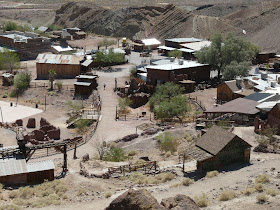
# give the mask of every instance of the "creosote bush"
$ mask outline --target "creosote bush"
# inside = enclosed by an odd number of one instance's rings
[[[130,180],[137,184],[157,184],[166,182],[171,180],[174,179],[175,175],[169,172],[163,173],[158,174],[157,176],[153,176],[145,175],[141,173],[137,172],[136,172],[129,176],[129,178]]]
[[[194,199],[197,205],[202,208],[205,207],[207,207],[208,206],[210,202],[209,202],[208,198],[204,192],[202,195],[198,196],[197,195]]]
[[[84,188],[79,188],[78,193],[77,191],[77,196],[82,196],[83,195],[88,191]]]
[[[267,190],[266,193],[267,194],[273,197],[277,195],[279,195],[279,190],[275,188],[271,188]]]
[[[104,195],[105,198],[108,198],[112,196],[112,192],[106,192]]]
[[[268,197],[264,194],[263,193],[256,196],[256,198],[258,203],[262,203],[261,204],[266,202],[267,200],[268,202]]]
[[[265,189],[263,185],[264,184],[258,183],[256,184],[255,185],[255,189],[259,192],[263,192]]]
[[[236,197],[236,193],[233,191],[225,191],[221,193],[219,199],[221,201],[226,201],[231,200]]]
[[[261,174],[263,175],[258,175],[258,176],[255,180],[256,183],[268,183],[269,181],[269,176],[265,174]]]
[[[106,151],[104,155],[103,160],[108,161],[115,162],[119,162],[123,161],[128,158],[127,157],[124,150],[122,148],[118,147],[111,147],[107,150]]]
[[[192,179],[188,178],[184,178],[182,181],[182,185],[187,186],[191,185],[194,181]]]
[[[249,187],[245,189],[243,193],[244,193],[244,195],[248,196],[254,193],[256,190],[255,188],[251,188]]]
[[[138,153],[134,150],[132,150],[128,152],[128,156],[134,156]]]
[[[158,141],[159,145],[159,149],[162,151],[168,152],[169,150],[172,154],[173,153],[177,151],[178,144],[179,146],[179,141],[173,136],[168,132],[166,132],[157,136],[156,139]]]
[[[206,176],[207,178],[211,178],[217,176],[218,176],[219,172],[215,170],[216,171],[211,171],[207,172]]]

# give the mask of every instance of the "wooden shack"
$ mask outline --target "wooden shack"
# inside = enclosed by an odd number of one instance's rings
[[[79,75],[81,74],[81,65],[80,63],[81,59],[79,56],[71,55],[67,55],[47,54],[39,54],[36,60],[36,64],[37,78],[42,79],[48,79],[49,75],[49,71],[50,69],[54,69],[56,73],[56,77],[59,78],[74,78]]]
[[[97,80],[98,76],[94,75],[80,75],[76,77],[77,81],[77,82],[74,83],[75,89],[75,95],[86,96],[90,95],[92,93],[93,89],[96,89],[98,85],[97,82]]]
[[[45,180],[49,180],[50,181],[54,180],[54,169],[55,167],[53,161],[50,160],[46,161],[35,162],[31,163],[27,163],[25,159],[22,154],[18,154],[10,157],[7,157],[0,159],[0,183],[5,184],[11,185],[32,184],[36,184],[44,182]]]
[[[218,126],[214,125],[214,126],[210,128],[207,132],[198,139],[195,145],[195,149],[191,151],[189,155],[190,155],[197,160],[197,168],[201,174],[203,174],[208,171],[216,170],[229,165],[236,163],[250,163],[250,157],[251,145],[247,142],[238,136]]]
[[[278,103],[269,111],[268,115],[268,119],[267,121],[271,128],[272,127],[276,127],[278,128],[278,132],[276,133],[280,134],[280,103]]]
[[[77,40],[80,39],[85,39],[87,35],[86,32],[82,31],[78,31],[80,32],[75,32],[73,36],[73,39]]]
[[[218,86],[217,89],[217,100],[223,102],[227,102],[241,97],[242,98],[251,94],[254,93],[253,86],[248,85],[244,84],[242,80],[240,79],[235,79],[237,80],[226,81]]]

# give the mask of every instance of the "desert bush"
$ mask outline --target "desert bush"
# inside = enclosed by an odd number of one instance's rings
[[[62,89],[63,83],[60,81],[56,81],[56,83],[55,83],[58,89],[58,91],[61,91]]]
[[[266,193],[267,194],[274,197],[274,196],[279,195],[279,190],[275,188],[271,188],[267,190]]]
[[[178,144],[179,146],[179,141],[173,136],[168,132],[166,132],[157,136],[156,139],[158,141],[159,145],[159,149],[162,151],[168,152],[169,150],[172,154],[173,153],[177,151]]]
[[[258,176],[255,180],[256,183],[268,183],[269,181],[269,176],[265,174],[261,174],[263,175],[258,175]]]
[[[0,210],[20,210],[23,209],[19,206],[18,206],[11,204],[7,204],[9,205],[0,205]]]
[[[18,197],[18,193],[15,191],[13,191],[9,193],[8,196],[9,198],[13,199]]]
[[[231,200],[236,197],[236,193],[233,191],[225,191],[221,193],[219,199],[221,201],[226,201]]]
[[[127,157],[123,149],[118,147],[111,147],[107,150],[106,151],[104,155],[103,160],[108,161],[115,162],[119,162],[124,161]]]
[[[116,44],[116,40],[109,40],[106,38],[105,37],[102,41],[98,42],[98,46],[100,47],[107,46],[115,45]]]
[[[55,24],[51,24],[47,26],[51,31],[60,30],[62,30],[64,27],[60,25]]]
[[[194,182],[192,179],[188,178],[184,178],[182,181],[182,185],[187,186],[188,186]]]
[[[127,111],[127,107],[133,102],[127,97],[123,98],[119,98],[118,101],[119,106],[120,110],[121,113],[125,113]]]
[[[105,198],[108,198],[112,196],[112,192],[106,192],[104,195]]]
[[[29,199],[35,195],[33,194],[35,194],[33,189],[29,187],[21,187],[23,188],[19,188],[18,195],[20,198],[25,199]]]
[[[171,156],[172,153],[169,151],[165,153],[165,157],[167,158]]]
[[[216,171],[211,171],[207,172],[206,176],[207,178],[211,178],[217,176],[218,176],[219,172],[215,170]]]
[[[16,74],[14,80],[14,86],[15,90],[17,93],[21,93],[29,87],[32,77],[31,73],[27,70],[23,71],[22,71]]]
[[[83,133],[87,131],[87,130],[94,121],[95,120],[89,119],[81,119],[77,120],[74,124],[74,125],[78,130],[79,133]]]
[[[181,186],[183,184],[180,182],[173,184],[169,187],[174,188]]]
[[[96,52],[95,57],[95,62],[106,64],[108,65],[120,63],[124,63],[125,61],[124,55],[121,53],[116,53],[112,50],[114,49],[109,49],[109,51],[108,52],[104,50],[103,50]]]
[[[134,150],[132,150],[128,152],[128,156],[132,156],[136,155],[136,151]]]
[[[248,196],[255,192],[257,190],[255,188],[251,188],[249,187],[244,190],[244,194]]]
[[[156,176],[156,179],[160,181],[161,183],[166,182],[171,180],[176,176],[172,173],[168,172],[164,173],[161,173]]]
[[[142,173],[137,172],[133,174],[129,177],[129,179],[137,184],[157,184],[166,182],[172,180],[175,176],[175,175],[169,172],[165,173],[158,174],[157,176],[150,176],[142,174]]]
[[[191,135],[187,133],[184,135],[184,139],[188,141],[186,142],[191,142],[193,139]]]
[[[136,67],[131,67],[129,71],[130,78],[132,78],[136,76],[137,71]]]
[[[260,194],[256,196],[257,202],[260,203],[266,203],[264,202],[268,201],[268,197],[264,194]]]
[[[5,98],[9,97],[8,96],[8,92],[6,91],[4,92],[2,97]]]
[[[202,195],[198,196],[197,195],[194,199],[197,205],[202,208],[205,207],[207,207],[209,205],[209,201],[208,198],[204,192]]]
[[[88,191],[84,188],[79,188],[78,193],[77,191],[77,196],[82,196],[83,195]]]
[[[257,191],[259,192],[263,192],[265,189],[263,185],[264,184],[258,183],[256,184],[254,185],[256,186],[254,186]]]

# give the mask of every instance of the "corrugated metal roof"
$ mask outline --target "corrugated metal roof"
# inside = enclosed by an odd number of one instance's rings
[[[13,157],[3,158],[5,159],[0,159],[0,177],[2,176],[6,176],[10,175],[17,174],[27,173],[26,161],[23,155],[17,155]]]
[[[65,64],[76,65],[80,64],[80,62],[81,58],[77,56],[72,55],[68,55],[50,54],[39,54],[37,57],[36,62],[39,63],[59,64]]]
[[[90,86],[91,84],[92,83],[84,82],[75,82],[74,85],[81,86]]]
[[[262,100],[272,96],[272,94],[266,93],[262,93],[256,92],[258,93],[254,93],[248,96],[244,97],[244,98],[249,100],[258,101],[256,102],[262,101]]]
[[[25,166],[27,166],[27,172],[34,172],[39,171],[50,170],[55,168],[54,162],[51,160],[47,160],[45,161],[36,162],[32,163],[29,163]]]

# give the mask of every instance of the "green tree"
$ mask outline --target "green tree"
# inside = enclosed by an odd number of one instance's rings
[[[171,82],[169,82],[162,85],[158,86],[155,93],[151,98],[150,101],[150,105],[151,109],[155,112],[156,116],[160,119],[171,118],[176,117],[181,121],[182,121],[182,117],[188,112],[192,109],[191,108],[188,102],[188,98],[186,96],[182,96],[183,88]]]
[[[0,69],[2,69],[9,70],[11,74],[15,68],[16,69],[20,68],[20,59],[17,53],[14,52],[7,48],[3,48],[3,50],[4,51],[0,52]]]
[[[54,69],[50,69],[49,72],[49,80],[51,84],[51,90],[53,90],[53,83],[55,79],[56,73]]]
[[[251,66],[250,62],[245,61],[238,63],[236,61],[232,61],[229,65],[226,66],[223,72],[223,78],[226,80],[231,80],[235,78],[237,76],[248,76],[249,71]]]
[[[5,22],[4,29],[6,31],[8,31],[17,30],[17,26],[18,27],[16,23],[11,21],[10,21],[6,23]]]
[[[111,147],[106,151],[104,155],[103,160],[107,161],[116,162],[124,161],[127,157],[123,149],[118,147],[113,147],[113,146]]]
[[[30,72],[27,70],[23,70],[25,71],[21,71],[17,73],[14,79],[14,86],[17,92],[17,93],[21,93],[29,87],[32,77]]]
[[[245,61],[250,62],[256,56],[259,51],[259,48],[255,46],[248,41],[242,38],[238,37],[231,33],[230,33],[225,37],[219,32],[214,34],[211,39],[212,43],[209,47],[205,47],[196,53],[197,59],[198,57],[199,62],[203,63],[207,63],[211,65],[212,69],[218,71],[218,78],[220,78],[227,65],[231,64],[231,62],[236,61],[238,64]]]
[[[169,52],[168,53],[168,57],[172,57],[181,58],[182,56],[182,51],[180,51],[176,49],[177,50],[173,50]]]
[[[128,98],[126,97],[124,98],[119,98],[118,103],[119,101],[119,107],[121,112],[125,112],[127,107],[128,106],[133,102]]]
[[[179,141],[175,138],[177,137],[172,136],[169,132],[165,132],[156,137],[156,139],[159,144],[159,149],[162,151],[168,152],[169,151],[173,153],[177,151],[177,148],[179,144]]]

